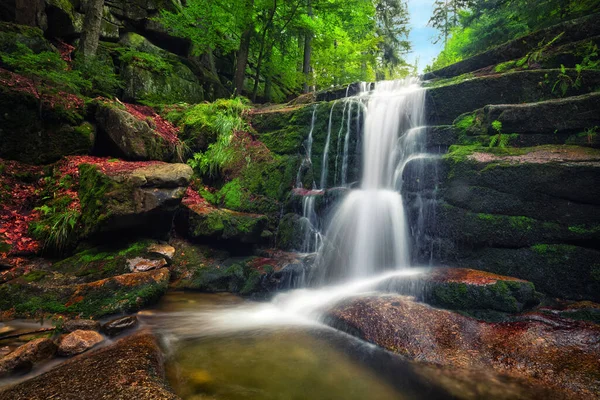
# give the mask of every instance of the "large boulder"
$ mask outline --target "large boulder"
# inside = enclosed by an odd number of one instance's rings
[[[19,347],[7,355],[0,359],[0,376],[4,376],[10,373],[18,371],[27,370],[31,368],[33,364],[47,359],[53,356],[57,350],[57,346],[51,339],[45,338],[39,338],[31,341]]]
[[[11,159],[30,164],[47,164],[58,160],[67,155],[80,154],[87,154],[93,147],[95,136],[95,127],[89,123],[83,122],[83,100],[79,99],[81,107],[77,103],[73,103],[68,110],[61,101],[50,105],[46,100],[40,112],[40,104],[35,95],[25,92],[18,82],[27,82],[25,77],[0,69],[0,143],[0,158]],[[60,92],[60,97],[67,94]],[[74,95],[71,99],[66,101],[72,102]]]
[[[83,400],[89,400],[101,398],[126,399],[177,400],[177,396],[171,392],[165,379],[162,353],[154,337],[146,333],[127,337],[110,346],[96,351],[85,357],[76,357],[41,375],[7,388],[0,393],[0,398],[18,400],[37,400],[52,398],[75,398]]]
[[[116,156],[120,156],[130,160],[156,160],[169,161],[174,155],[174,146],[158,132],[149,125],[148,121],[140,119],[130,113],[123,107],[115,103],[98,102],[95,118],[99,127],[98,145],[99,151],[111,153]]]
[[[456,310],[491,310],[505,312],[521,312],[526,308],[536,305],[539,301],[533,284],[524,280],[489,273],[471,269],[455,268],[432,268],[418,274],[387,279],[376,287],[380,290],[413,296],[418,300],[436,306]]]
[[[170,231],[173,217],[183,197],[192,174],[192,169],[184,164],[173,164],[156,163],[145,165],[133,164],[134,168],[129,170],[103,173],[98,166],[87,164],[80,165],[80,180],[79,195],[81,202],[83,227],[85,235],[100,234],[111,232],[131,231],[142,232],[147,236],[163,237]],[[125,167],[132,164],[123,163]]]
[[[559,394],[556,398],[596,398],[600,375],[596,360],[600,355],[600,344],[597,339],[600,332],[599,326],[536,315],[525,315],[519,321],[500,323],[481,322],[449,311],[435,309],[398,295],[355,297],[336,305],[327,314],[329,323],[365,340],[411,359],[458,368],[483,369],[492,369],[500,373],[536,381],[555,389]]]
[[[126,34],[121,38],[120,43],[131,51],[146,53],[149,58],[154,59],[155,63],[150,61],[143,63],[134,57],[130,63],[123,62],[121,69],[121,77],[124,82],[124,101],[131,101],[147,100],[157,103],[175,103],[180,102],[197,103],[204,100],[203,87],[195,74],[179,57],[156,46],[140,35],[131,32]]]

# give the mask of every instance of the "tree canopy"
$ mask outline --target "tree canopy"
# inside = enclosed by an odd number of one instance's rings
[[[230,85],[237,93],[268,101],[285,99],[305,88],[321,88],[349,83],[360,80],[370,80],[405,76],[412,70],[402,57],[410,50],[407,6],[405,0],[265,0],[189,0],[179,11],[162,11],[159,20],[172,34],[191,40],[194,54],[220,60],[232,60],[235,65],[227,76],[231,78]]]

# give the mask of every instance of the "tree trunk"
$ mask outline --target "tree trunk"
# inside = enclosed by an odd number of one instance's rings
[[[267,40],[269,30],[271,27],[273,20],[277,7],[277,0],[274,0],[272,8],[269,15],[268,20],[263,31],[260,44],[259,56],[258,58],[254,80],[254,85],[252,95],[252,101],[255,102],[258,91],[259,82],[262,65],[265,53],[265,45],[268,39]]]
[[[246,9],[249,20],[242,34],[239,50],[237,56],[236,69],[234,79],[235,95],[241,95],[243,91],[244,87],[245,72],[247,64],[251,41],[254,28],[252,21],[252,12],[254,5],[254,0],[247,0],[246,5]]]
[[[305,38],[304,48],[303,71],[304,76],[305,80],[303,87],[303,93],[309,93],[309,83],[311,80],[311,62],[312,44],[312,40],[313,36],[312,32],[307,32]],[[312,8],[312,4],[311,0],[308,0],[307,8],[308,10],[308,16],[312,18],[313,16]]]
[[[86,58],[91,58],[96,56],[100,34],[103,12],[104,0],[89,0],[86,8],[83,28],[81,36],[79,52]]]

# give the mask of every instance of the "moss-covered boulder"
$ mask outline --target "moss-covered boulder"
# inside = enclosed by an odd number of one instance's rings
[[[596,325],[547,317],[539,314],[525,315],[516,321],[496,323],[481,322],[450,311],[436,309],[399,295],[354,297],[339,303],[328,312],[328,322],[338,328],[407,358],[457,368],[492,369],[500,373],[540,383],[552,389],[557,398],[567,398],[594,397],[600,372],[596,366],[600,350],[597,338],[600,333],[600,328]]]
[[[493,274],[476,270],[459,268],[436,268],[426,270],[418,274],[411,276],[390,278],[377,286],[379,290],[414,296],[417,300],[436,306],[456,310],[490,310],[513,313],[521,312],[525,309],[535,305],[539,302],[534,285],[530,282],[515,278]]]
[[[519,248],[497,248],[491,247],[461,252],[461,259],[457,263],[464,266],[500,274],[504,274],[526,279],[534,283],[537,289],[552,296],[576,300],[587,300],[600,301],[600,252],[594,249],[566,244],[537,244],[531,247]]]
[[[192,175],[192,169],[184,164],[172,164],[156,163],[148,165],[133,164],[133,170],[131,164],[123,162],[123,169],[105,173],[96,165],[83,164],[79,167],[80,175],[79,197],[81,202],[81,217],[83,232],[86,236],[119,232],[136,232],[157,237],[164,237],[170,231],[174,215],[183,197]]]
[[[158,259],[162,257],[151,252],[152,241],[146,240],[123,246],[106,246],[88,249],[53,264],[35,264],[33,269],[0,285],[1,300],[0,309],[4,318],[25,317],[29,318],[49,314],[77,315],[96,318],[106,315],[137,310],[158,300],[167,289],[170,273],[166,267],[145,272],[130,273],[130,261],[140,257],[151,259]]]
[[[130,32],[121,38],[120,44],[126,47],[122,58],[121,77],[124,82],[124,101],[149,101],[155,103],[177,103],[181,102],[196,103],[204,100],[204,90],[196,75],[192,71],[179,57],[156,46],[140,35]]]
[[[259,254],[250,256],[244,255],[237,256],[219,248],[193,243],[179,239],[174,239],[170,242],[176,249],[171,268],[172,274],[172,281],[171,286],[178,289],[190,289],[208,292],[234,292],[242,294],[263,297],[278,290],[300,287],[308,274],[310,261],[296,254],[279,251],[266,251]]]
[[[256,244],[263,241],[263,235],[268,223],[268,218],[264,215],[245,213],[233,211],[226,209],[212,207],[206,204],[185,204],[179,212],[177,219],[177,224],[181,232],[191,239],[202,242],[222,241],[223,242],[237,242],[243,244]]]
[[[131,160],[158,160],[167,161],[173,158],[174,146],[158,132],[150,126],[149,122],[138,118],[119,105],[112,103],[106,103],[98,102],[95,117],[99,128],[97,149],[101,152]]]
[[[25,45],[32,50],[35,54],[46,51],[52,51],[52,47],[48,41],[44,37],[41,29],[28,26],[4,22],[0,22],[0,52],[4,52],[9,53],[14,52],[19,44]]]
[[[514,145],[528,142],[526,135],[546,135],[551,137],[543,139],[551,143],[558,141],[567,142],[578,142],[583,145],[596,146],[599,142],[597,137],[600,126],[600,117],[597,111],[600,107],[600,93],[592,93],[584,95],[533,103],[520,104],[489,105],[469,115],[459,117],[458,125],[465,124],[464,133],[469,136],[488,135],[509,135],[509,144]],[[536,137],[538,145],[542,138]],[[498,129],[493,128],[492,124],[496,125]],[[471,124],[467,124],[469,120],[473,120]]]
[[[600,84],[600,71],[586,70],[579,73],[574,69],[567,69],[564,74],[559,68],[550,70],[538,70],[511,72],[502,74],[478,77],[470,75],[430,84],[427,90],[426,101],[427,119],[429,124],[441,125],[452,123],[458,116],[481,108],[487,105],[533,103],[560,97],[581,95],[587,93],[594,92]],[[568,85],[564,94],[554,84],[563,80],[574,82],[578,79],[582,83],[578,85],[572,84]],[[460,101],[455,100],[460,93]]]
[[[87,154],[93,147],[95,136],[95,127],[83,121],[84,109],[75,107],[71,109],[67,109],[60,104],[43,103],[40,111],[40,102],[35,95],[19,89],[16,80],[25,78],[4,70],[0,70],[0,100],[0,157],[19,161],[30,164],[47,164],[58,160],[66,155],[81,154]],[[52,95],[45,100],[52,100]]]

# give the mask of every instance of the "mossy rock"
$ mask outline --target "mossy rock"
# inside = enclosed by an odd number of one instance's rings
[[[190,103],[197,103],[204,100],[203,88],[197,77],[179,57],[154,45],[142,36],[129,32],[119,42],[126,47],[126,51],[133,51],[137,53],[129,53],[129,63],[123,61],[121,68],[121,77],[124,82],[124,97],[125,101],[139,102],[144,101],[156,104],[169,104],[185,102]]]
[[[535,284],[538,290],[552,296],[575,300],[585,300],[600,301],[600,252],[591,249],[565,244],[538,244],[530,247],[517,249],[497,248],[485,248],[474,251],[458,262],[462,266],[488,271],[494,273],[513,276],[530,281]]]
[[[17,45],[22,44],[28,47],[36,54],[47,51],[53,51],[53,49],[49,42],[44,38],[42,30],[38,28],[10,23],[4,22],[0,22],[0,52],[12,53],[17,50]]]
[[[255,244],[259,243],[263,240],[262,233],[266,229],[268,222],[268,218],[263,215],[243,213],[224,209],[209,208],[194,206],[186,206],[180,212],[178,219],[180,221],[179,225],[185,229],[185,234],[192,239],[202,241],[209,241],[214,240],[219,241],[238,242],[244,244]]]
[[[92,149],[95,136],[94,127],[89,124],[83,123],[83,115],[79,113],[60,109],[57,105],[55,108],[43,107],[41,118],[39,111],[39,102],[32,95],[22,92],[17,92],[2,86],[0,90],[0,143],[0,158],[12,159],[30,164],[47,164],[59,160],[65,155],[86,154]]]
[[[455,310],[489,310],[510,313],[518,313],[539,303],[539,297],[532,283],[523,280],[476,270],[460,268],[447,268],[442,267],[426,270],[413,276],[389,279],[378,285],[378,289],[390,292],[413,296],[419,301],[439,307]]]
[[[36,317],[47,314],[78,315],[86,318],[90,317],[97,318],[107,315],[119,313],[136,311],[157,301],[167,290],[169,279],[169,270],[164,269],[121,275],[79,285],[51,286],[30,282],[8,282],[0,286],[0,310],[11,317],[28,318]]]
[[[183,197],[192,174],[191,168],[184,164],[156,164],[112,176],[102,173],[96,165],[83,164],[79,166],[80,176],[79,196],[81,204],[81,219],[84,236],[106,235],[118,232],[150,235],[159,238],[164,238],[171,229],[174,215]]]

